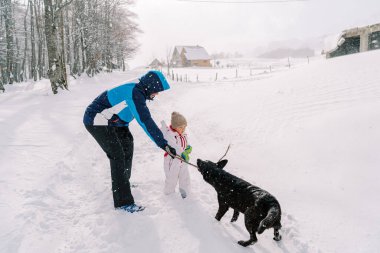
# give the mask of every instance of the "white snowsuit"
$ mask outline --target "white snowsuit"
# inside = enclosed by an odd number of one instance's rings
[[[190,186],[190,177],[187,164],[183,162],[178,159],[174,159],[167,153],[165,153],[164,162],[164,169],[166,178],[165,181],[164,193],[169,194],[174,193],[178,181],[179,183],[179,190],[182,197],[185,198],[189,194]],[[163,120],[161,130],[164,136],[168,143],[171,147],[175,148],[177,154],[180,156],[187,146],[188,144],[187,136],[186,132],[181,135],[170,126],[168,127]]]

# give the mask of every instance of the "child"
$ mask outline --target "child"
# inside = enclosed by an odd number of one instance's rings
[[[186,163],[176,158],[171,158],[168,153],[165,153],[164,158],[164,169],[166,178],[165,181],[165,186],[164,190],[165,194],[169,194],[174,193],[176,187],[178,181],[179,183],[179,190],[182,198],[186,198],[189,193],[190,183],[190,178],[188,170],[188,167]],[[187,135],[188,134],[184,133],[187,125],[187,122],[183,115],[182,115],[177,112],[173,112],[171,116],[171,125],[168,127],[163,120],[162,123],[162,132],[165,138],[170,146],[176,149],[176,153],[180,155],[185,161],[189,161],[189,155],[192,151],[192,147],[188,144]]]

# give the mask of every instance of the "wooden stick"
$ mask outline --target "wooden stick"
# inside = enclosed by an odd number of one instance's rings
[[[181,157],[182,156],[176,155],[174,156],[167,147],[166,151],[170,156],[176,158],[181,161],[198,169],[199,169],[199,167],[193,164],[188,162]]]
[[[189,162],[188,162],[181,157],[182,156],[176,155],[175,158],[176,158],[187,164],[192,166],[198,169],[199,169],[199,167]]]

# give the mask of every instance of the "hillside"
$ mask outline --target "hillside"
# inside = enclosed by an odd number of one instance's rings
[[[226,170],[270,192],[278,198],[283,208],[283,240],[279,243],[272,240],[272,231],[267,231],[258,237],[258,244],[244,249],[235,242],[248,238],[242,217],[234,224],[230,224],[231,210],[220,223],[213,218],[217,210],[216,193],[193,168],[189,168],[192,179],[192,196],[183,201],[179,195],[165,196],[163,192],[163,152],[155,146],[135,122],[129,126],[136,142],[131,182],[138,186],[132,189],[136,202],[147,207],[143,213],[131,214],[113,210],[109,165],[105,155],[82,125],[82,115],[87,105],[102,91],[140,76],[143,72],[139,70],[122,73],[102,74],[90,79],[83,77],[70,83],[71,90],[55,96],[51,94],[48,81],[6,87],[7,92],[0,95],[0,173],[0,252],[140,252],[216,252],[297,253],[320,252],[355,253],[380,251],[380,221],[378,217],[380,206],[377,195],[380,191],[379,155],[380,131],[380,74],[377,63],[380,56],[380,50],[327,60],[320,60],[279,72],[242,79],[196,83],[172,83],[172,87],[148,105],[156,122],[169,119],[173,109],[187,116],[189,138],[193,147],[192,162],[199,158],[215,161],[222,157],[229,143],[233,145],[227,156],[229,160]]]

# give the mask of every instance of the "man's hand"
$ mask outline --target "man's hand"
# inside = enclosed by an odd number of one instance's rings
[[[165,147],[165,151],[174,159],[176,155],[176,150],[172,147],[170,145],[166,145]]]

